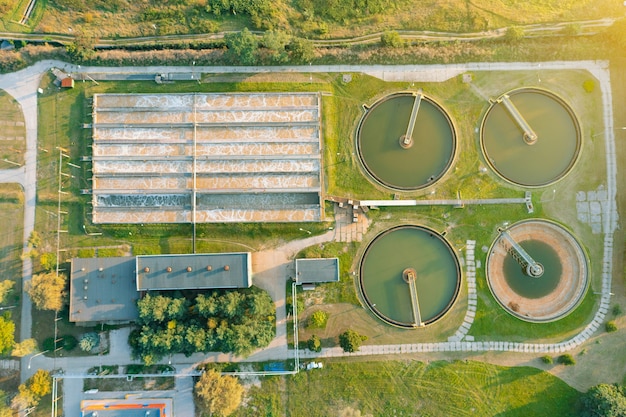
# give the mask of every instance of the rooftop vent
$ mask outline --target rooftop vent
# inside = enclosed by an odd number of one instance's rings
[[[209,264],[206,268],[207,271],[211,271],[212,270],[212,266],[210,265]]]
[[[230,266],[229,265],[225,265],[224,268],[225,271],[229,271],[230,270]]]
[[[169,266],[166,268],[166,272],[170,273],[171,271],[172,273],[172,268],[173,267]]]
[[[189,265],[186,269],[187,272],[191,272],[192,271],[192,267],[190,266]]]
[[[150,272],[150,268],[148,267],[146,267],[142,270],[146,273]]]

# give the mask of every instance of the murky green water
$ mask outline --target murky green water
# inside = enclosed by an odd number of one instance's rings
[[[361,280],[362,290],[373,308],[381,315],[394,321],[410,325],[414,321],[412,311],[409,286],[402,278],[402,271],[409,267],[414,268],[417,274],[416,285],[422,322],[427,322],[443,314],[456,297],[460,280],[457,261],[446,242],[428,229],[415,226],[405,226],[379,235],[366,250],[361,266]]]
[[[562,102],[550,94],[539,90],[526,89],[509,93],[510,98],[521,114],[538,136],[537,142],[532,145],[527,145],[523,139],[523,132],[502,103],[492,105],[485,118],[482,131],[482,144],[486,159],[499,174],[513,182],[528,186],[539,186],[548,184],[559,179],[567,173],[577,158],[580,148],[580,140],[577,122]]]
[[[369,110],[362,121],[358,142],[359,154],[366,169],[383,184],[391,188],[406,189],[415,189],[422,188],[432,183],[442,176],[448,168],[454,155],[455,139],[451,124],[443,111],[426,97],[422,99],[412,136],[415,144],[409,149],[403,149],[398,140],[406,133],[415,97],[409,94],[395,95],[376,104]]]
[[[544,269],[544,274],[538,278],[532,278],[525,274],[519,263],[515,260],[511,254],[508,254],[504,261],[503,266],[506,281],[512,290],[521,296],[532,299],[542,297],[551,293],[557,286],[560,281],[562,274],[562,265],[555,250],[550,245],[538,240],[525,240],[527,241],[518,242],[529,255],[535,260],[543,265]]]

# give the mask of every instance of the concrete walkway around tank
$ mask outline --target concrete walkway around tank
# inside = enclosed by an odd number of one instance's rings
[[[365,345],[356,353],[345,353],[339,348],[324,349],[319,353],[300,351],[302,358],[369,355],[373,354],[470,351],[484,351],[543,352],[558,353],[573,349],[585,342],[600,326],[606,315],[610,304],[613,254],[613,234],[617,227],[616,190],[616,162],[610,77],[607,61],[560,61],[537,63],[477,63],[442,65],[379,65],[244,67],[174,67],[81,67],[57,61],[43,61],[15,73],[0,75],[0,87],[14,97],[20,104],[24,113],[27,146],[23,179],[18,176],[11,178],[19,169],[0,176],[4,180],[23,184],[25,193],[24,239],[25,245],[34,225],[36,196],[37,88],[44,73],[54,66],[70,72],[120,74],[149,74],[166,73],[187,74],[191,78],[198,73],[252,73],[285,72],[326,73],[362,72],[386,81],[429,82],[444,81],[467,71],[566,70],[587,70],[598,79],[602,93],[607,181],[607,201],[603,208],[604,255],[602,261],[602,287],[600,307],[591,322],[578,334],[560,343],[546,344],[504,342],[473,342],[466,336],[472,321],[465,320],[456,335],[467,341],[451,340],[445,342],[389,345]],[[282,360],[293,356],[286,348],[286,319],[284,311],[285,282],[289,275],[290,259],[299,250],[305,247],[330,241],[338,235],[338,240],[359,240],[359,232],[345,237],[333,230],[321,235],[289,243],[275,250],[260,252],[253,260],[258,271],[255,277],[257,285],[268,290],[277,304],[277,338],[268,349],[264,349],[244,359],[221,353],[192,355],[189,359],[177,354],[172,357],[172,362],[182,367],[179,372],[189,372],[195,364],[204,361],[243,361]],[[112,344],[111,353],[98,358],[86,357],[59,358],[55,360],[42,356],[22,359],[22,381],[38,369],[62,369],[69,373],[83,373],[99,359],[104,364],[124,364],[133,363],[123,332],[112,332],[121,344]],[[21,341],[31,336],[31,306],[29,296],[23,290]],[[30,260],[25,259],[23,269],[24,284],[30,280],[32,268]],[[27,370],[26,361],[32,359],[33,370]],[[474,319],[468,312],[466,319]],[[66,390],[66,395],[77,394]]]

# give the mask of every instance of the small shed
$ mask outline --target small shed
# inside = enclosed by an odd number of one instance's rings
[[[332,282],[339,282],[339,263],[338,258],[313,258],[309,259],[296,259],[296,282],[298,285],[307,284],[312,284]]]
[[[67,77],[61,80],[61,87],[64,88],[74,88],[74,79],[70,77]]]

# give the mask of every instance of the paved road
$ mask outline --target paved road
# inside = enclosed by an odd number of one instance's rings
[[[478,342],[455,340],[446,342],[374,346],[363,346],[359,352],[348,355],[366,355],[410,352],[463,351],[561,352],[575,348],[586,341],[601,325],[609,308],[611,289],[613,250],[613,234],[617,227],[616,190],[616,161],[612,107],[612,99],[608,63],[591,61],[569,62],[560,61],[539,63],[477,63],[444,65],[352,66],[218,67],[122,67],[118,68],[80,67],[56,61],[44,61],[19,72],[0,76],[0,87],[13,96],[22,106],[26,127],[27,150],[25,167],[21,175],[20,169],[1,172],[0,179],[23,184],[25,192],[24,243],[34,228],[36,192],[37,107],[36,90],[43,73],[50,67],[60,67],[72,72],[129,74],[174,72],[191,76],[199,72],[208,73],[309,72],[363,72],[387,81],[442,81],[468,71],[490,71],[556,69],[582,69],[590,71],[600,82],[604,112],[608,203],[605,208],[604,247],[601,304],[593,319],[582,332],[560,343],[544,344],[501,342]],[[277,338],[270,347],[244,360],[251,361],[284,358],[293,354],[287,351],[284,306],[284,284],[290,273],[290,259],[300,248],[332,240],[338,236],[333,230],[326,234],[290,243],[280,248],[255,254],[256,279],[259,285],[269,291],[276,303],[278,310]],[[97,360],[105,364],[123,364],[132,363],[125,341],[127,334],[113,332],[111,354],[96,358],[58,358],[54,360],[41,356],[32,358],[32,369],[28,370],[22,360],[22,380],[39,368],[52,369],[61,368],[68,373],[82,373]],[[172,361],[188,372],[194,364],[204,361],[237,361],[243,359],[220,353],[206,355],[197,354],[187,358],[175,354]],[[29,297],[24,292],[22,314],[22,339],[30,337],[31,322]],[[303,352],[306,357],[347,356],[338,347],[317,353]],[[23,270],[24,282],[28,282],[31,275],[31,263],[26,259]],[[463,337],[467,332],[465,328],[456,333]]]

